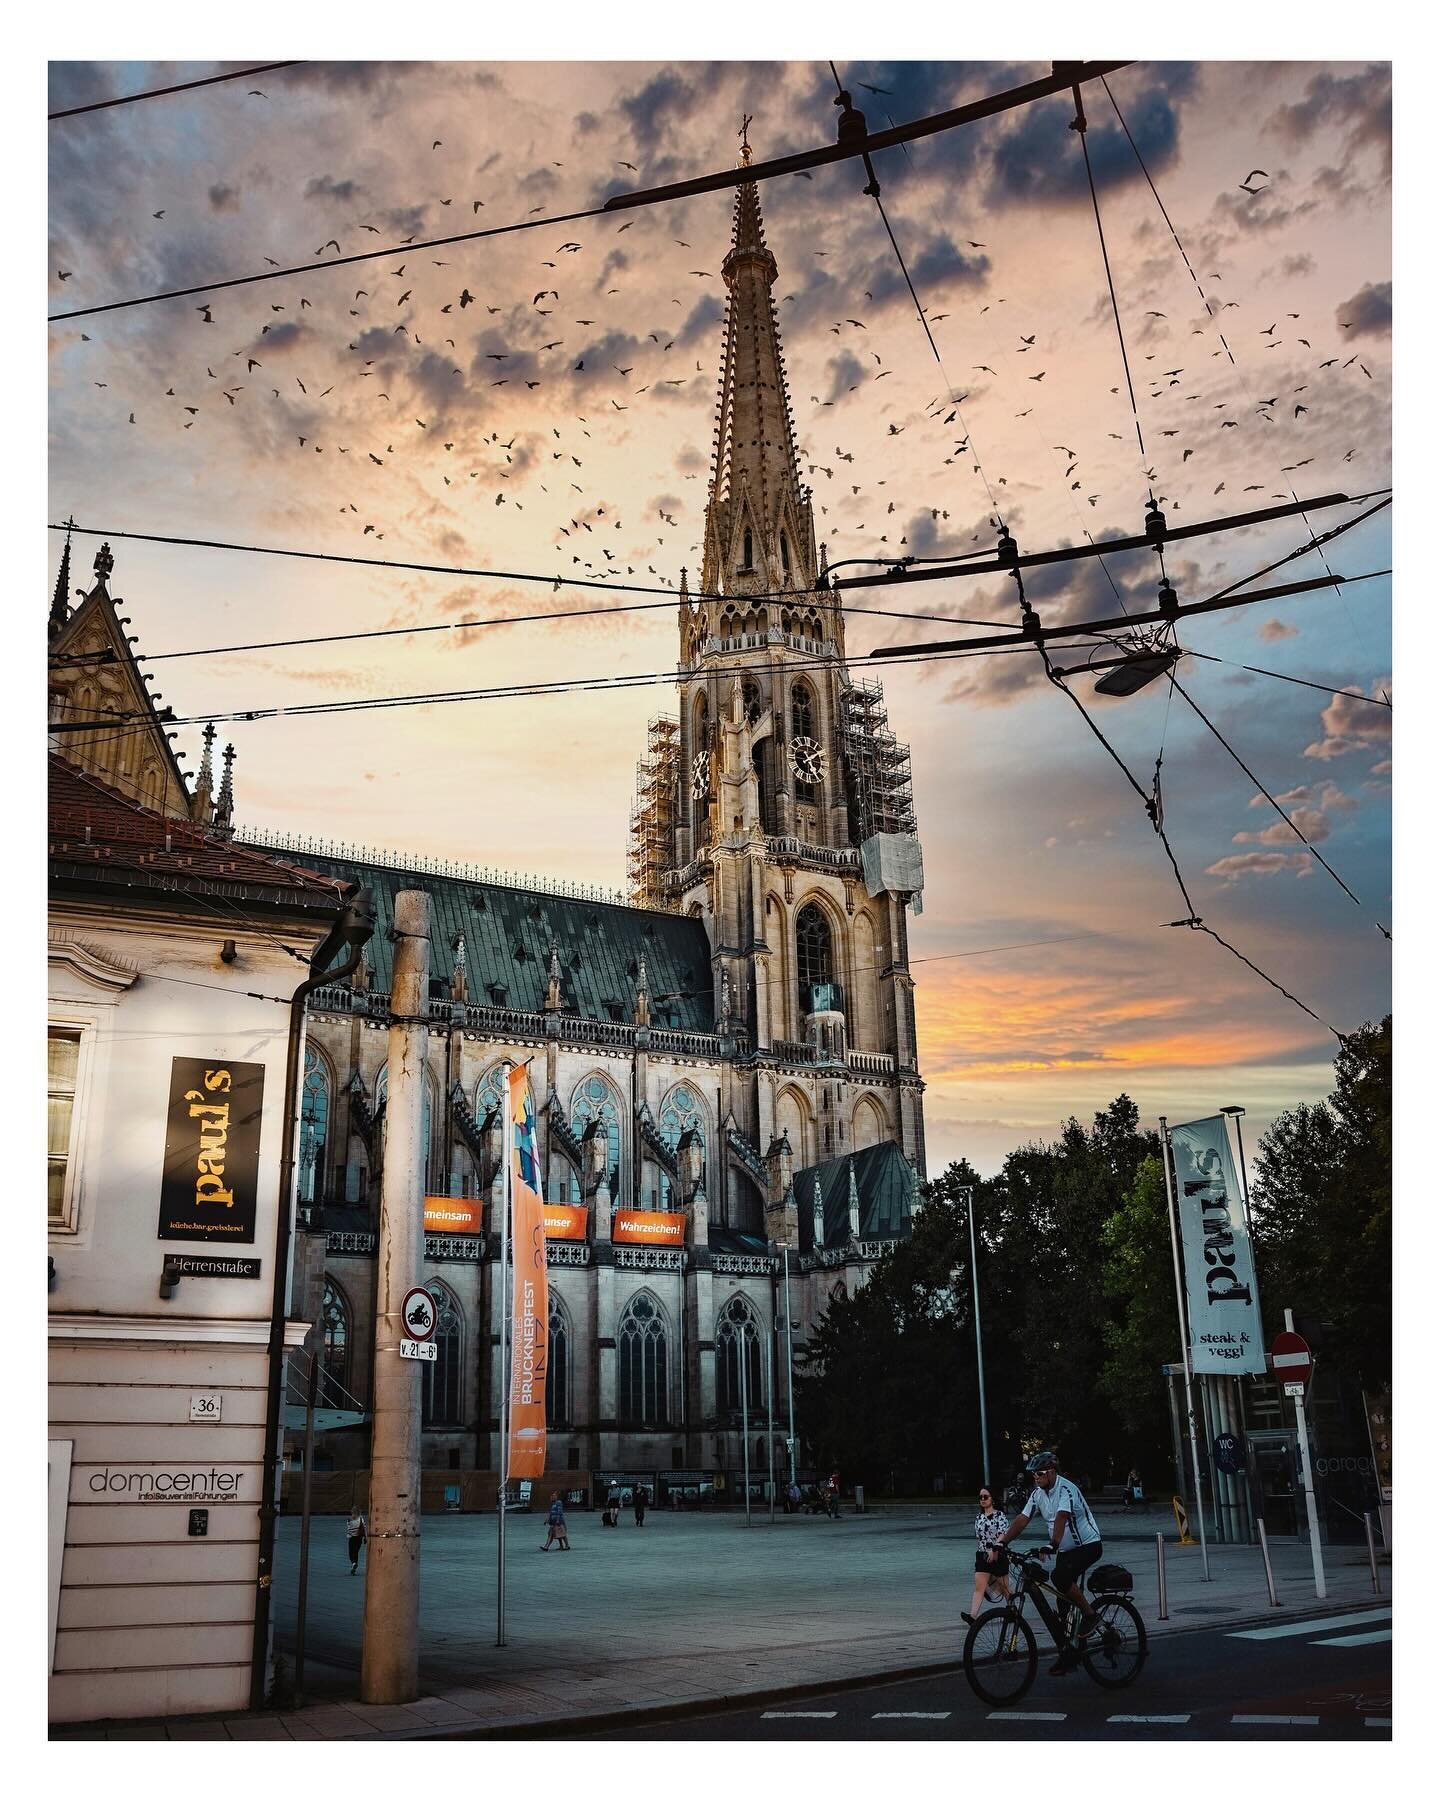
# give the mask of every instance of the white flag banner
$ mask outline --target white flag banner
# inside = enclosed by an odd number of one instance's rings
[[[1171,1128],[1170,1135],[1174,1159],[1193,1371],[1197,1374],[1265,1373],[1263,1333],[1252,1251],[1240,1188],[1223,1116],[1217,1116]]]

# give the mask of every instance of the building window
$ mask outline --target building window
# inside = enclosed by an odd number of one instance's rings
[[[667,1331],[660,1308],[648,1293],[637,1294],[627,1306],[619,1326],[620,1420],[625,1425],[665,1426],[668,1422],[668,1374]]]
[[[620,1107],[617,1093],[607,1080],[598,1075],[591,1075],[582,1081],[571,1103],[571,1122],[575,1135],[582,1136],[592,1121],[604,1128],[607,1139],[607,1176],[612,1203],[618,1197],[620,1162]],[[572,1172],[570,1178],[570,1202],[579,1204],[582,1196],[577,1176]]]
[[[548,1323],[549,1339],[549,1358],[546,1382],[546,1422],[549,1429],[567,1427],[571,1419],[570,1370],[570,1333],[568,1317],[563,1306],[552,1291],[549,1297]]]
[[[783,574],[787,577],[791,574],[791,563],[788,536],[782,529],[780,536],[780,555]]]
[[[812,902],[802,908],[796,921],[796,934],[799,994],[802,1014],[809,1014],[812,1010],[840,1009],[838,990],[835,986],[833,946],[830,926],[822,909]]]
[[[339,1286],[328,1276],[323,1284],[321,1362],[324,1376],[318,1398],[321,1407],[351,1408],[352,1404],[349,1390],[351,1345],[351,1333],[347,1303]]]
[[[330,1102],[330,1079],[325,1061],[312,1044],[306,1044],[300,1122],[298,1203],[305,1211],[324,1201],[327,1181],[326,1148]]]
[[[743,1355],[745,1387],[745,1406],[752,1417],[765,1408],[765,1397],[760,1347],[760,1327],[755,1312],[745,1299],[736,1296],[724,1306],[716,1332],[717,1414],[740,1414],[742,1410],[741,1372]]]
[[[48,1033],[48,1178],[47,1215],[50,1226],[73,1227],[73,1165],[77,1117],[76,1104],[81,1038],[80,1029],[51,1026]]]
[[[744,532],[743,539],[743,558],[741,571],[750,571],[753,567],[753,541],[751,529],[747,527]]]
[[[422,1424],[426,1427],[456,1426],[461,1422],[462,1323],[458,1306],[449,1288],[437,1281],[426,1286],[436,1305],[437,1323],[434,1338],[437,1350],[437,1359],[422,1363]]]
[[[691,1088],[681,1084],[670,1091],[661,1104],[659,1116],[659,1131],[672,1153],[677,1154],[682,1142],[693,1133],[698,1139],[703,1154],[705,1147],[703,1127],[703,1113],[700,1102]],[[662,1209],[675,1209],[681,1202],[681,1194],[675,1188],[668,1174],[662,1174]]]

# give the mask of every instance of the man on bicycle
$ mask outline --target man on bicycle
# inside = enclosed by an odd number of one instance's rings
[[[1082,1494],[1072,1482],[1060,1476],[1055,1452],[1046,1450],[1035,1455],[1026,1465],[1036,1482],[1026,1503],[999,1541],[1004,1546],[1025,1530],[1032,1515],[1039,1515],[1051,1532],[1048,1550],[1057,1553],[1051,1580],[1059,1592],[1084,1613],[1079,1637],[1083,1640],[1098,1626],[1099,1618],[1079,1583],[1084,1572],[1099,1560],[1103,1551],[1100,1531]],[[1071,1662],[1063,1654],[1051,1671],[1054,1676],[1069,1671]]]

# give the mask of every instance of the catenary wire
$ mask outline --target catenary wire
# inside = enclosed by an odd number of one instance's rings
[[[52,122],[106,109],[161,97],[240,79],[257,76],[299,66],[301,62],[292,60],[260,65],[163,87],[59,110],[47,114],[47,120]]]
[[[1337,697],[1377,706],[1387,709],[1394,709],[1389,697],[1376,697],[1350,689],[1337,687],[1249,664],[1239,664],[1220,657],[1187,647],[1183,652],[1186,656],[1215,663],[1219,665],[1236,667],[1245,671],[1324,692]]]
[[[1173,667],[1167,670],[1170,686],[1185,702],[1225,750],[1272,808],[1358,908],[1363,908],[1362,902],[1248,766],[1216,726],[1174,677]],[[1377,922],[1376,926],[1387,941],[1392,939],[1390,931]]]
[[[298,275],[419,250],[578,221],[623,210],[662,204],[695,193],[771,178],[852,158],[873,150],[941,132],[1030,103],[1074,84],[1126,66],[1124,61],[1083,64],[1061,76],[1051,76],[947,112],[913,121],[886,133],[877,133],[853,144],[828,146],[740,169],[729,169],[662,188],[615,195],[598,208],[369,251],[321,263],[315,262],[120,300],[48,316],[50,323]]]

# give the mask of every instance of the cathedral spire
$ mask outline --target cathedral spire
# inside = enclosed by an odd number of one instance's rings
[[[48,631],[49,638],[53,640],[63,628],[69,616],[70,569],[72,517],[67,520],[65,543],[49,614]]]
[[[728,292],[701,581],[703,593],[743,594],[814,587],[816,556],[809,492],[801,484],[777,314],[770,290],[779,276],[777,262],[767,243],[756,182],[746,181],[737,187],[732,223],[732,242],[720,269]],[[750,161],[747,117],[742,126],[742,164]]]
[[[207,723],[202,734],[204,745],[195,794],[197,813],[202,822],[210,822],[214,793],[213,744],[217,733],[213,723]]]
[[[227,835],[233,832],[234,795],[233,790],[233,767],[236,751],[233,743],[228,743],[223,753],[224,769],[214,814],[214,829]]]

